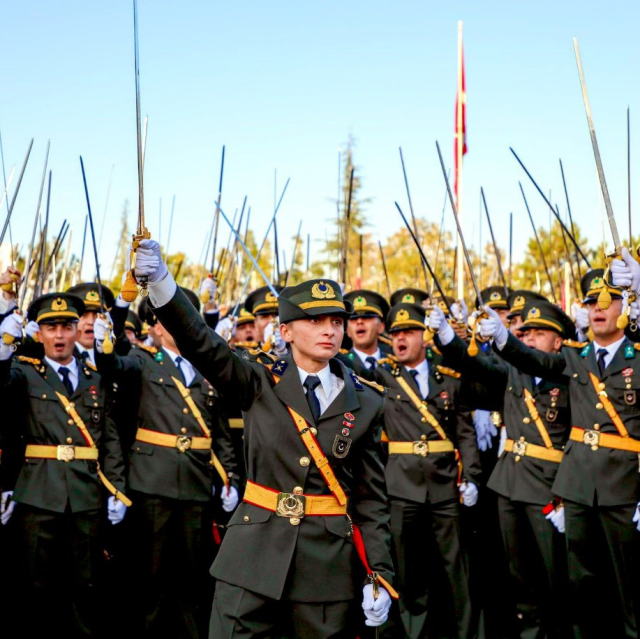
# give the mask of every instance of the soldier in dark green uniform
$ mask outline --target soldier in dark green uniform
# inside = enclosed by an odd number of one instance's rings
[[[98,317],[94,325],[98,368],[106,378],[129,390],[130,396],[136,398],[127,408],[133,415],[137,415],[135,439],[130,451],[128,481],[136,504],[133,511],[142,578],[141,598],[147,632],[153,635],[165,622],[160,613],[175,608],[168,603],[171,597],[177,600],[183,633],[189,637],[199,637],[208,619],[211,585],[205,570],[212,557],[212,492],[220,495],[227,513],[234,509],[238,501],[233,450],[229,435],[219,415],[216,391],[178,350],[172,337],[158,320],[154,326],[155,335],[163,343],[160,349],[135,344],[127,357],[103,353],[103,341],[108,329],[108,323]],[[190,291],[184,290],[191,304],[199,306],[199,299]]]
[[[266,285],[251,292],[247,297],[244,304],[246,310],[250,313],[255,316],[256,340],[262,344],[265,340],[265,330],[268,324],[275,321],[278,315],[278,301],[276,296]],[[282,287],[275,286],[274,289],[276,293],[281,293]]]
[[[486,357],[481,352],[475,357],[468,356],[466,343],[457,338],[440,311],[434,308],[429,317],[430,328],[438,333],[436,341],[444,356],[465,375],[483,386],[485,399],[493,410],[502,410],[507,438],[487,486],[498,495],[498,510],[503,541],[509,564],[512,588],[516,599],[517,624],[521,638],[540,636],[567,637],[572,635],[566,601],[567,575],[564,529],[556,530],[546,519],[555,518],[559,506],[552,488],[563,455],[562,451],[568,439],[571,425],[567,385],[529,376],[500,359]],[[535,299],[516,311],[525,319],[518,329],[523,335],[524,343],[550,353],[558,353],[564,340],[572,340],[575,332],[573,322],[562,310],[545,300]]]
[[[157,242],[143,240],[137,250],[136,277],[149,277],[149,293],[157,316],[175,337],[180,350],[216,387],[223,396],[235,396],[245,414],[245,448],[249,477],[244,500],[232,519],[211,573],[218,579],[210,628],[210,639],[235,636],[352,637],[362,579],[368,572],[371,583],[364,586],[362,606],[369,625],[378,625],[386,619],[389,609],[393,569],[390,554],[389,515],[386,501],[383,470],[378,453],[382,422],[383,395],[335,359],[350,312],[335,281],[313,280],[285,289],[277,302],[282,336],[292,347],[291,355],[264,363],[248,361],[233,354],[224,340],[212,333],[175,284],[162,260]],[[369,569],[359,571],[355,564],[361,551]]]
[[[417,639],[425,634],[430,590],[443,586],[434,578],[433,557],[438,557],[446,575],[446,598],[455,611],[455,619],[449,619],[449,626],[457,629],[456,637],[472,637],[470,600],[466,557],[461,537],[460,512],[460,496],[469,507],[476,503],[481,472],[474,431],[470,415],[461,405],[460,374],[427,358],[424,339],[424,309],[417,304],[399,303],[390,309],[387,320],[397,362],[390,362],[377,370],[378,381],[389,389],[384,415],[385,431],[389,439],[389,456],[385,473],[390,500],[391,524],[398,573],[399,607],[405,636]]]
[[[587,294],[583,302],[589,309],[590,327],[594,335],[594,342],[563,349],[556,354],[530,348],[502,330],[493,313],[481,323],[482,334],[494,339],[495,348],[505,360],[524,372],[553,382],[569,384],[572,428],[552,490],[564,500],[564,508],[559,523],[566,519],[568,566],[576,637],[602,636],[602,627],[606,628],[608,636],[637,637],[640,599],[640,539],[635,523],[640,493],[639,455],[640,451],[640,410],[636,405],[640,384],[640,356],[617,323],[622,311],[622,291],[606,282],[602,270],[595,269],[584,276]],[[592,605],[604,595],[614,601],[611,606]]]
[[[526,304],[532,301],[546,301],[545,297],[536,292],[524,289],[518,289],[510,293],[507,300],[509,311],[507,318],[509,331],[519,339],[523,338],[524,334],[521,328],[524,322],[524,318],[522,312]]]
[[[24,357],[11,358],[12,348],[3,343],[0,347],[0,383],[3,403],[14,417],[2,426],[8,437],[3,454],[17,472],[12,478],[3,471],[2,524],[12,518],[17,530],[20,545],[18,549],[21,572],[23,615],[15,613],[20,622],[22,636],[42,637],[50,633],[54,619],[64,626],[67,606],[71,607],[73,616],[72,627],[77,636],[93,637],[98,630],[97,570],[101,553],[98,531],[106,488],[111,494],[108,498],[108,516],[113,524],[121,521],[130,502],[123,492],[125,487],[123,458],[116,429],[105,409],[105,390],[100,375],[86,366],[74,353],[78,320],[84,311],[84,303],[76,295],[53,293],[37,299],[29,309],[29,316],[39,323],[44,353],[43,360]],[[2,336],[21,337],[22,317],[12,313],[0,326]]]
[[[379,338],[385,330],[384,322],[389,309],[387,301],[380,295],[372,291],[364,290],[356,290],[345,294],[344,299],[352,304],[354,311],[347,323],[347,328],[346,332],[351,341],[352,346],[349,350],[341,349],[337,358],[354,370],[356,374],[370,380],[374,379],[378,360],[382,359],[383,354],[388,354],[391,350],[387,345],[379,343]]]

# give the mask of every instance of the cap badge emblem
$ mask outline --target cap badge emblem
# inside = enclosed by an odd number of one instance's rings
[[[320,281],[313,285],[311,292],[312,297],[318,299],[334,299],[336,296],[332,286],[324,281]]]
[[[68,305],[64,299],[59,297],[54,300],[51,305],[51,310],[55,312],[65,311],[68,309]]]

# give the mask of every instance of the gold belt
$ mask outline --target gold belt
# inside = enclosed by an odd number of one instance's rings
[[[542,446],[529,443],[522,439],[515,441],[508,438],[505,442],[505,451],[512,453],[518,457],[529,457],[557,463],[561,462],[563,458],[563,451],[555,449],[550,449]]]
[[[405,442],[389,441],[389,454],[410,454],[425,457],[429,454],[436,453],[455,452],[453,442],[449,440],[437,440],[433,441],[425,441]]]
[[[229,427],[233,429],[240,429],[244,428],[244,423],[243,418],[231,418],[227,421],[229,422]]]
[[[333,495],[320,496],[302,494],[302,489],[294,489],[294,493],[284,493],[247,481],[243,501],[270,511],[281,517],[289,518],[292,525],[298,525],[304,516],[322,516],[347,515],[347,505],[341,505]]]
[[[601,431],[573,427],[569,438],[574,441],[580,442],[591,447],[595,451],[600,447],[616,449],[638,453],[640,454],[640,441],[629,437],[622,437],[618,435],[599,432]]]
[[[138,428],[136,435],[136,440],[142,442],[169,448],[177,448],[182,454],[190,449],[199,450],[211,450],[212,442],[211,438],[201,437],[189,437],[182,435],[172,435],[149,430],[141,428]]]
[[[97,461],[99,454],[97,449],[82,446],[66,445],[33,445],[27,445],[25,452],[25,458],[56,459],[60,461],[69,462],[75,460],[90,460]]]

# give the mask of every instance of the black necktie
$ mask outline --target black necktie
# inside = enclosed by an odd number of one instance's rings
[[[88,351],[82,351],[80,355],[82,362],[85,363],[89,358],[90,360],[90,356]]]
[[[606,368],[606,365],[604,359],[608,353],[607,349],[602,348],[598,351],[597,356],[597,363],[600,375],[602,377]]]
[[[377,362],[376,360],[373,356],[369,356],[365,358],[365,361],[369,370],[374,370],[376,367]]]
[[[70,372],[69,368],[65,367],[59,367],[58,372],[62,377],[62,381],[67,391],[68,396],[71,397],[73,394],[74,390],[69,376]]]
[[[422,398],[422,392],[419,385],[417,377],[419,373],[418,372],[417,370],[408,370],[411,375],[415,383],[419,390],[420,395]]]
[[[183,383],[187,386],[188,386],[185,373],[181,365],[181,363],[185,360],[180,356],[178,356],[175,361],[177,367],[179,371],[182,378]]]
[[[306,390],[306,397],[314,420],[317,424],[321,413],[319,401],[315,393],[315,389],[321,384],[319,377],[314,375],[308,375],[303,383]]]

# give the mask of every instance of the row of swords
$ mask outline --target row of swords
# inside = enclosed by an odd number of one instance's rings
[[[243,240],[241,232],[247,198],[245,197],[238,224],[228,218],[221,207],[225,154],[223,145],[218,192],[211,228],[206,238],[201,281],[211,252],[208,275],[218,284],[226,265],[233,264],[239,246],[252,263],[232,315],[236,312],[255,269],[276,298],[279,292],[258,263],[273,227],[275,234],[275,254],[278,261],[276,217],[289,183],[288,178],[276,204],[274,195],[274,212],[256,256],[247,247],[247,231]],[[124,300],[132,303],[140,293],[143,297],[149,293],[146,278],[134,278],[137,247],[142,240],[152,238],[145,221],[144,186],[144,157],[146,137],[146,120],[143,128],[141,113],[139,41],[138,36],[138,3],[133,0],[138,190],[138,209],[136,229],[132,237],[128,271],[120,292]],[[46,211],[43,227],[40,218],[41,205],[47,173],[50,144],[48,142],[38,200],[38,204],[20,290],[16,291],[18,300],[17,311],[22,314],[31,273],[35,269],[33,300],[42,293],[43,284],[48,278],[52,265],[69,229],[65,219],[48,261],[45,258],[51,188],[52,171],[48,172]],[[600,186],[614,245],[614,252],[605,256],[607,263],[620,254],[622,246],[610,198],[597,140],[578,42],[574,37],[574,49],[585,110]],[[579,277],[582,277],[581,262],[590,270],[591,266],[576,237],[562,162],[560,166],[571,230],[563,221],[557,206],[553,206],[513,148],[509,149],[559,224],[567,256],[572,255],[567,240],[571,243]],[[426,288],[431,296],[435,288],[453,317],[448,300],[441,283],[423,249],[412,201],[403,154],[400,147],[400,157],[411,217],[411,224],[396,201],[396,207],[418,251]],[[436,141],[436,147],[449,201],[470,279],[481,309],[483,300],[466,242],[440,147]],[[344,216],[339,225],[339,241],[340,247],[339,276],[342,283],[348,282],[349,233],[351,216],[354,171],[352,167]],[[0,201],[0,207],[7,203],[7,214],[0,236],[1,244],[10,225],[11,217],[33,145],[31,139],[10,203],[7,195],[13,176],[12,170]],[[101,313],[105,312],[94,224],[84,163],[80,156],[80,162],[87,207],[87,218],[94,255],[96,279],[99,285]],[[551,276],[523,187],[519,182],[520,188],[553,298],[557,302]],[[501,283],[507,292],[507,283],[484,192],[481,187],[481,196],[488,223]],[[229,227],[229,241],[217,256],[220,216]],[[230,276],[230,269],[226,268],[227,274],[218,290],[218,298],[224,297]],[[387,288],[391,292],[384,253],[379,241],[380,252]],[[34,254],[37,229],[41,226],[40,245]],[[300,237],[299,226],[294,251],[293,266]],[[621,323],[628,322],[628,306]],[[292,269],[288,269],[286,285]],[[475,349],[473,338],[470,353]],[[9,283],[4,290],[14,288]],[[83,238],[82,259],[85,255]],[[249,206],[246,229],[251,210]],[[625,296],[630,301],[631,291]],[[631,236],[631,222],[629,218],[629,230]],[[14,264],[13,245],[11,258]]]

